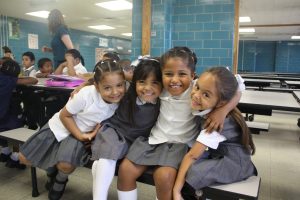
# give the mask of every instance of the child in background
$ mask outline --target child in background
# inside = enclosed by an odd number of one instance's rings
[[[62,110],[54,115],[44,127],[25,142],[21,148],[20,159],[22,163],[32,165],[47,170],[49,179],[46,185],[47,189],[50,189],[48,195],[49,199],[60,199],[64,192],[65,187],[68,180],[68,176],[74,171],[77,166],[82,166],[88,162],[87,151],[85,147],[85,142],[90,142],[95,136],[102,121],[111,117],[114,113],[119,103],[125,92],[125,84],[124,75],[119,65],[111,60],[98,62],[94,77],[95,84],[84,88],[70,100]],[[58,168],[58,172],[54,169]]]
[[[228,115],[225,121],[223,131],[219,133],[215,131],[209,135],[205,129],[201,131],[193,146],[184,157],[181,163],[173,190],[173,200],[182,200],[181,190],[186,180],[188,185],[197,190],[216,183],[222,183],[226,184],[243,180],[255,174],[256,170],[251,160],[250,156],[254,154],[255,148],[252,138],[246,123],[242,115],[238,109],[234,108]],[[238,83],[232,73],[224,67],[215,67],[208,70],[201,75],[197,81],[191,93],[191,107],[194,111],[192,114],[202,116],[205,120],[205,117],[210,111],[222,106],[232,99],[235,94],[238,87]],[[202,155],[206,152],[207,157],[203,159]],[[191,197],[185,197],[185,199],[191,199]]]
[[[28,51],[28,52],[23,53],[22,58],[22,63],[23,67],[22,76],[31,77],[36,77],[36,71],[34,66],[35,62],[35,57],[33,53]]]
[[[185,143],[191,143],[194,139],[198,131],[198,125],[190,107],[190,94],[192,90],[195,67],[195,61],[193,52],[187,48],[176,47],[166,52],[161,58],[162,73],[164,90],[160,96],[161,103],[159,116],[155,125],[152,129],[149,138],[143,137],[137,138],[130,148],[126,157],[122,162],[119,169],[118,180],[118,196],[120,200],[131,199],[137,199],[136,179],[150,166],[154,167],[154,171],[153,175],[158,199],[172,199],[172,191],[179,165],[183,157],[188,152],[188,145]],[[237,94],[237,98],[220,108],[211,122],[213,127],[222,124],[228,112],[237,104],[239,98]]]
[[[120,60],[119,54],[116,52],[108,52],[104,53],[101,59],[101,61],[103,61],[107,59],[116,60],[114,61],[119,62]],[[94,68],[93,72],[95,72],[95,69],[97,68]]]
[[[122,68],[124,72],[125,78],[128,82],[131,82],[133,75],[134,67],[131,65],[131,61],[128,59],[122,59],[124,60],[120,60],[120,65]]]
[[[3,56],[4,57],[12,59],[14,59],[13,53],[12,52],[10,48],[6,46],[3,46],[2,48],[4,53]]]
[[[52,67],[52,61],[48,58],[41,58],[38,62],[38,66],[39,70],[36,73],[36,77],[39,78],[45,78],[50,74],[53,72]]]
[[[159,112],[160,103],[158,98],[162,89],[162,81],[160,64],[157,60],[150,58],[142,58],[139,62],[134,72],[131,84],[114,115],[109,119],[104,122],[92,145],[92,159],[95,160],[92,167],[93,181],[93,200],[106,200],[109,187],[114,176],[117,161],[125,156],[129,147],[137,137],[141,136],[148,137],[151,129],[155,123]]]
[[[1,101],[0,106],[0,132],[18,128],[23,126],[23,121],[20,116],[22,113],[20,106],[13,103],[13,92],[17,84],[24,84],[24,85],[37,83],[37,79],[30,77],[18,78],[20,71],[20,67],[18,63],[14,61],[10,58],[6,57],[7,58],[1,59],[0,70],[0,97]],[[24,169],[25,165],[20,164],[18,158],[18,147],[14,147],[14,152],[9,148],[6,140],[0,139],[0,145],[2,146],[1,151],[0,158],[0,162],[6,162],[6,166],[11,168],[15,168]]]
[[[58,66],[59,67],[55,70],[54,74],[62,74],[72,76],[79,76],[88,72],[84,66],[84,60],[79,51],[75,49],[70,49],[66,51],[65,56],[66,61]]]

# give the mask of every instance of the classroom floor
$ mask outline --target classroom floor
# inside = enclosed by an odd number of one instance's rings
[[[300,144],[299,140],[300,134],[300,128],[296,126],[299,115],[281,112],[275,112],[272,117],[264,116],[255,116],[255,121],[270,122],[270,129],[268,133],[264,132],[259,135],[254,135],[254,139],[257,149],[255,156],[253,156],[253,160],[258,169],[259,174],[262,178],[259,200],[295,200],[300,199]],[[30,200],[28,199],[42,200],[47,199],[47,193],[44,187],[46,180],[45,173],[41,170],[37,171],[40,196],[36,198],[31,198],[31,192],[30,169],[23,170],[11,169],[4,167],[4,163],[0,163],[0,200]],[[62,200],[85,200],[92,199],[92,177],[89,169],[83,168],[78,168],[70,178],[64,195]],[[153,186],[143,184],[139,184],[139,199],[146,200],[155,200],[155,190]],[[110,190],[108,200],[117,200],[116,189],[116,178],[115,178]]]

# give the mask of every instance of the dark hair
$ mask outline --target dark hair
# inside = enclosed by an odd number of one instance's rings
[[[107,57],[108,58],[116,61],[119,62],[120,60],[119,54],[116,52],[108,52],[104,53],[103,57]]]
[[[95,66],[94,83],[95,81],[98,85],[100,83],[103,78],[103,76],[106,74],[104,73],[116,72],[123,76],[124,80],[125,78],[123,71],[118,62],[114,61],[110,59],[106,59],[108,60],[100,61],[95,65]]]
[[[180,58],[185,62],[186,62],[187,66],[191,69],[192,75],[195,71],[195,64],[197,61],[198,60],[194,58],[197,58],[195,53],[194,53],[187,47],[175,47],[169,50],[161,56],[161,66],[164,67],[167,61],[171,58],[179,57]]]
[[[40,60],[39,58],[38,64],[38,68],[41,69],[46,62],[52,62],[51,59],[47,58],[41,58]]]
[[[84,59],[78,50],[74,49],[70,49],[66,51],[65,54],[71,54],[74,59],[78,58],[78,60],[79,58],[83,66],[85,64],[84,61]]]
[[[9,47],[5,46],[2,47],[2,48],[5,54],[6,53],[12,53],[12,52]]]
[[[49,31],[53,34],[55,34],[58,29],[61,26],[65,26],[67,29],[67,26],[65,25],[64,18],[62,14],[58,9],[55,9],[51,11],[48,16],[48,25]]]
[[[29,51],[24,53],[23,52],[22,57],[25,56],[29,57],[31,61],[35,61],[35,57],[33,53]]]
[[[122,101],[127,101],[126,103],[128,104],[129,108],[128,116],[131,122],[135,124],[134,120],[133,113],[135,113],[136,105],[136,100],[137,96],[136,89],[136,85],[137,81],[141,80],[145,80],[151,74],[153,74],[158,82],[162,84],[162,74],[159,61],[158,61],[154,59],[151,58],[147,59],[141,60],[135,69],[133,73],[133,77],[130,85],[129,88]]]
[[[5,59],[0,67],[0,72],[6,75],[12,76],[17,78],[20,73],[20,65],[15,61],[11,59],[6,59],[6,61]]]
[[[238,83],[235,77],[227,68],[223,67],[214,67],[209,69],[204,73],[209,73],[215,77],[216,77],[216,84],[217,90],[219,93],[219,101],[230,101],[234,96],[238,88]],[[252,139],[252,136],[246,123],[243,116],[242,115],[238,108],[234,108],[229,114],[236,122],[240,127],[242,131],[241,141],[242,145],[246,147],[252,154],[252,156],[255,152],[255,146]]]

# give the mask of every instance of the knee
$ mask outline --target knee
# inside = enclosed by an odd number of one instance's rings
[[[118,177],[122,178],[124,177],[131,178],[129,177],[133,178],[134,170],[133,170],[131,165],[133,164],[129,161],[130,160],[124,159],[121,163],[119,167],[118,173]]]
[[[21,153],[19,153],[19,159],[20,163],[22,163],[26,165],[31,165],[30,161],[27,160],[25,156]]]
[[[68,174],[72,173],[75,169],[75,166],[74,166],[69,163],[63,162],[59,162],[56,166],[58,167],[56,168],[64,173]]]
[[[172,189],[176,178],[176,170],[174,169],[162,169],[160,170],[156,170],[154,173],[154,177],[155,185],[156,185],[161,188]]]

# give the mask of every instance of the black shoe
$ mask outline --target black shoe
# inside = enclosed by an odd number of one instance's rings
[[[47,190],[49,191],[52,187],[55,181],[55,178],[58,172],[57,168],[53,173],[47,173],[47,175],[48,179],[45,185],[46,190]]]
[[[9,156],[9,158],[6,163],[5,166],[9,168],[25,169],[26,169],[26,165],[22,164],[21,165],[19,161],[16,161],[12,160]]]
[[[7,162],[10,157],[10,154],[7,155],[3,153],[1,153],[0,156],[0,162]]]
[[[62,182],[63,181],[58,181],[55,177],[55,179],[54,183],[49,191],[48,195],[48,199],[51,200],[57,200],[61,199],[62,196],[65,190],[66,185],[68,181],[68,178],[67,180]],[[53,189],[53,185],[56,183],[57,184],[62,184],[64,185],[62,190],[61,191],[57,191]]]

